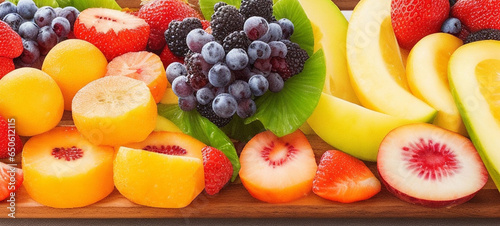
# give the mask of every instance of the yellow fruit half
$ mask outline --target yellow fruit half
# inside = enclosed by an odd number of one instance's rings
[[[390,115],[415,121],[428,122],[432,120],[436,114],[436,110],[411,94],[408,88],[403,61],[400,50],[393,31],[390,16],[390,10],[391,0],[361,0],[354,9],[352,14],[347,32],[347,61],[350,73],[352,86],[362,105],[370,109]]]
[[[462,40],[452,35],[445,33],[435,33],[422,38],[412,49],[408,57],[406,71],[409,87],[414,95],[427,103],[438,111],[433,123],[438,126],[461,134],[466,135],[467,133],[461,117],[450,92],[448,78],[448,62],[451,55],[456,49],[462,45]]]
[[[486,167],[492,179],[500,191],[500,153],[498,149],[500,145],[500,41],[487,40],[470,43],[459,47],[452,55],[449,62],[449,78],[451,90],[468,132]]]

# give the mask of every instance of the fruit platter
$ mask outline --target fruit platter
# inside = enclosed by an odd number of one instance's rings
[[[500,217],[500,67],[500,0],[115,0],[0,0],[0,198],[1,218],[495,218]]]

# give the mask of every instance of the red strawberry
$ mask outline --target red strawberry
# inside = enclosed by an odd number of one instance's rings
[[[5,75],[11,71],[15,69],[15,66],[13,62],[13,59],[6,57],[0,57],[0,79]],[[1,49],[1,45],[0,47]]]
[[[21,55],[23,51],[23,46],[21,37],[13,30],[11,28],[9,25],[2,21],[0,21],[0,57],[15,58]]]
[[[184,0],[154,0],[147,3],[140,8],[139,13],[139,17],[144,19],[151,27],[151,33],[149,38],[148,47],[151,50],[162,50],[166,43],[164,36],[165,29],[166,31],[171,20],[181,20],[187,17],[196,17],[200,19],[204,19],[201,15]]]
[[[11,192],[15,192],[21,185],[24,179],[24,175],[22,169],[17,168],[6,164],[2,162],[0,162],[0,201],[4,200],[8,197],[10,196]]]
[[[381,185],[379,181],[369,169],[362,161],[340,151],[334,150],[329,150],[324,153],[321,158],[316,175],[313,181],[313,192],[317,195],[323,198],[344,203],[349,203],[367,199],[378,193],[381,189]]]
[[[85,40],[93,44],[101,50],[108,60],[111,60],[115,57],[128,52],[145,51],[150,31],[149,25],[142,19],[127,13],[115,10],[102,8],[89,8],[80,13],[74,25],[74,34],[76,38]]]
[[[405,49],[411,49],[419,40],[428,35],[433,33],[440,32],[441,24],[448,18],[450,9],[450,4],[448,0],[392,0],[391,5],[391,19],[394,32],[400,46]]]
[[[457,18],[461,21],[462,25],[469,29],[470,32],[474,32],[483,29],[491,28],[496,29],[500,29],[500,0],[459,0],[454,5],[451,10],[451,15]]]
[[[213,147],[207,146],[202,149],[204,169],[205,181],[205,190],[207,194],[212,195],[216,194],[228,183],[232,176],[233,172],[233,168],[231,163],[229,159],[219,150]]]
[[[4,158],[13,157],[11,153],[13,152],[13,153],[17,154],[21,152],[23,147],[22,141],[17,133],[15,133],[15,125],[14,127],[12,122],[9,130],[9,122],[6,120],[1,116],[0,117],[0,158]],[[11,149],[14,148],[13,150]]]
[[[163,50],[160,55],[160,58],[163,63],[164,67],[167,68],[169,64],[175,62],[184,63],[184,59],[183,57],[179,57],[173,54],[168,47],[168,45],[164,45],[166,46],[163,49]]]

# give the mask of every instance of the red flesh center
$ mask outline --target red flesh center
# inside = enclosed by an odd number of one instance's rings
[[[79,159],[79,158],[83,157],[83,150],[75,146],[71,146],[73,147],[67,148],[63,147],[57,148],[52,149],[52,153],[51,154],[57,159],[63,159],[67,161],[70,161]]]
[[[404,157],[407,164],[407,168],[418,176],[427,180],[441,180],[442,178],[450,176],[456,172],[460,167],[455,155],[446,144],[435,143],[431,140],[424,140],[422,137],[418,142],[410,143],[409,145],[402,148]]]
[[[295,154],[298,151],[292,145],[288,143],[284,143],[284,148],[280,145],[276,145],[275,142],[270,142],[272,143],[268,146],[264,147],[261,153],[262,158],[269,163],[269,166],[272,166],[274,169],[276,166],[280,166],[286,163],[289,159],[293,158]]]
[[[187,153],[186,149],[176,145],[170,145],[164,146],[166,145],[157,146],[153,146],[149,145],[145,147],[144,146],[143,150],[154,152],[162,154],[173,155],[182,156],[187,154]]]

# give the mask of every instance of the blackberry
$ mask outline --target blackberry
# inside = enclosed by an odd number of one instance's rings
[[[246,50],[247,50],[251,42],[246,35],[244,31],[234,31],[225,37],[223,41],[222,45],[226,53],[235,48],[240,48]]]
[[[215,4],[214,5],[214,12],[218,10],[219,7],[220,9],[220,7],[228,5],[226,2],[219,2]]]
[[[465,38],[464,43],[465,44],[477,41],[484,40],[500,40],[500,30],[496,29],[483,29],[478,31],[477,31],[470,34]]]
[[[240,8],[240,12],[245,18],[246,19],[252,16],[259,16],[264,18],[269,22],[276,21],[276,20],[273,16],[273,0],[242,0],[241,3]]]
[[[287,47],[287,54],[285,58],[288,68],[291,72],[291,76],[295,75],[299,73],[303,70],[305,62],[309,57],[306,51],[301,48],[300,47],[297,43],[294,43],[288,40],[282,40],[282,41]],[[289,77],[285,77],[284,80],[288,79]]]
[[[217,126],[219,127],[223,127],[229,123],[231,121],[232,117],[226,118],[224,118],[217,116],[213,110],[212,106],[212,102],[209,103],[205,105],[198,104],[196,108],[200,114],[201,115],[206,118]]]
[[[208,85],[208,78],[207,76],[209,68],[210,70],[210,65],[204,61],[202,56],[201,54],[192,52],[193,51],[188,51],[185,58],[185,64],[187,72],[187,77],[190,84],[193,89],[197,90],[203,88],[207,83]]]
[[[235,7],[230,5],[225,5],[227,6],[222,6],[218,8],[212,16],[211,19],[212,34],[218,42],[222,43],[225,37],[231,33],[235,31],[239,31],[243,29],[244,19],[243,17]]]
[[[174,20],[170,22],[168,28],[164,33],[165,39],[169,48],[174,55],[182,57],[189,51],[189,49],[186,43],[186,38],[189,32],[194,29],[198,28],[202,29],[203,27],[201,21],[197,18],[190,17],[182,20],[183,21]]]

